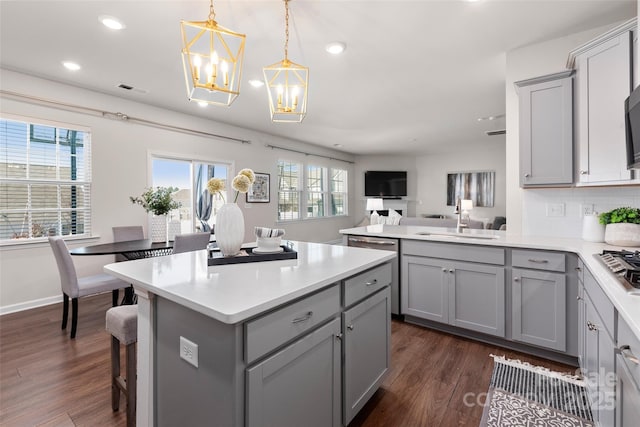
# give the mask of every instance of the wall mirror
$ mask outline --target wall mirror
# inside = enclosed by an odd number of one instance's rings
[[[472,199],[474,207],[494,207],[495,181],[495,171],[482,171],[478,172],[453,172],[447,174],[447,206],[455,206],[458,198],[463,199]]]

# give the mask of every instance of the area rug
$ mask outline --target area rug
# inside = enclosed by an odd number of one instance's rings
[[[525,362],[492,355],[494,359],[494,368],[480,426],[485,427],[505,427],[526,426],[545,427],[549,426],[576,427],[591,427],[595,426],[591,413],[587,391],[583,380],[577,377],[552,371],[546,368],[535,366]]]

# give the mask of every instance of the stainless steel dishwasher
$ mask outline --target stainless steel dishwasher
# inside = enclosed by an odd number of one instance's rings
[[[399,263],[399,239],[390,238],[372,237],[352,235],[349,235],[347,240],[348,246],[373,249],[392,251],[396,253],[396,257],[392,261],[391,301],[391,310],[392,314],[400,315],[400,308]]]

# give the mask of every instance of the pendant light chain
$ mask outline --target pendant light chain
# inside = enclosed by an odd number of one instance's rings
[[[289,31],[289,12],[288,1],[290,0],[284,0],[285,6],[285,42],[284,46],[285,60],[289,59],[288,58],[288,53]]]
[[[208,19],[210,22],[215,21],[215,13],[213,5],[213,0],[210,0],[210,12],[208,18]]]

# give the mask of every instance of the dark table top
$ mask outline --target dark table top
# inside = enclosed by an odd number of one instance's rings
[[[162,251],[166,251],[170,253],[169,249],[172,249],[173,245],[173,241],[165,242],[153,242],[149,239],[145,239],[141,240],[137,240],[117,242],[100,244],[76,248],[70,250],[70,255],[104,255],[121,254],[125,255],[131,253],[145,252]]]

